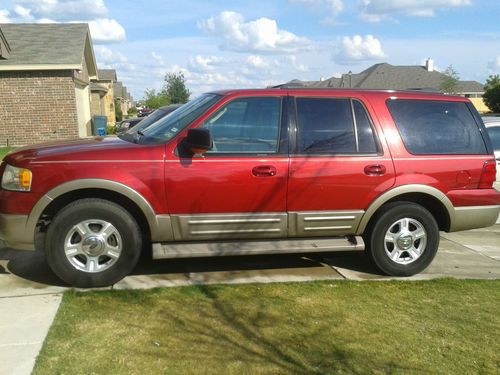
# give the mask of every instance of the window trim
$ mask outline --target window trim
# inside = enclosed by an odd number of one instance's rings
[[[359,98],[354,97],[310,96],[293,96],[291,101],[293,106],[293,120],[291,124],[293,127],[293,132],[291,132],[292,138],[290,144],[291,155],[295,156],[304,157],[350,157],[354,156],[359,157],[366,157],[383,156],[384,154],[373,120],[363,101]],[[356,152],[346,153],[300,153],[298,150],[299,146],[297,141],[298,129],[299,125],[298,120],[298,112],[297,99],[303,99],[322,99],[339,100],[337,99],[349,100],[350,105],[356,144]],[[363,153],[359,152],[359,141],[357,120],[354,111],[354,100],[360,103],[367,116],[370,128],[371,128],[376,149],[376,152],[368,153]]]
[[[283,127],[288,126],[288,121],[285,121],[287,117],[285,111],[287,104],[285,100],[286,97],[281,95],[266,95],[258,96],[260,95],[251,96],[238,96],[231,99],[226,102],[209,116],[204,121],[197,125],[197,128],[201,128],[203,124],[207,121],[219,111],[230,103],[236,100],[256,98],[276,98],[280,99],[279,106],[280,104],[280,113],[278,123],[278,131],[276,151],[271,153],[261,152],[249,152],[245,153],[237,152],[228,152],[220,153],[216,151],[212,152],[209,151],[203,154],[203,157],[208,158],[217,158],[244,157],[253,158],[257,157],[278,158],[288,155],[288,148],[289,150],[288,142],[285,141],[282,148],[282,136],[287,136],[288,131]]]
[[[392,121],[398,133],[400,141],[403,146],[405,151],[410,155],[417,157],[434,156],[441,157],[466,155],[464,156],[485,155],[491,154],[490,149],[492,149],[491,144],[486,140],[490,138],[485,138],[484,133],[486,129],[482,127],[478,121],[474,113],[471,109],[472,104],[464,101],[446,100],[439,100],[419,98],[386,98],[385,103],[386,107]],[[485,152],[480,154],[476,153],[470,153],[466,154],[460,153],[444,153],[440,154],[432,153],[414,153],[409,150],[406,144],[399,128],[388,105],[389,102],[397,101],[399,100],[412,101],[433,102],[456,103],[460,103],[465,105],[467,109],[470,113],[476,125],[481,136],[482,141],[485,148]]]

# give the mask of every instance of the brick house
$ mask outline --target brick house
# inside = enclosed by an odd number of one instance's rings
[[[93,79],[92,82],[91,87],[94,87],[96,91],[92,90],[93,98],[93,102],[98,90],[100,95],[102,95],[100,98],[101,103],[100,107],[101,111],[99,114],[107,117],[108,124],[113,125],[116,121],[115,105],[114,101],[115,97],[114,90],[114,85],[117,81],[117,75],[115,69],[98,69],[98,79]],[[105,92],[103,96],[103,87],[107,91]]]
[[[91,134],[90,129],[91,114],[90,107],[90,79],[97,79],[97,68],[88,24],[0,24],[1,32],[10,49],[10,53],[4,58],[3,52],[0,61],[0,117],[2,121],[0,127],[0,146],[11,145],[16,146],[39,142],[81,137]],[[2,40],[2,52],[4,48]]]

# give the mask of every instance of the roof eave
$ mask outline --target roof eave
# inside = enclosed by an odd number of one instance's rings
[[[8,64],[2,65],[0,62],[0,71],[30,71],[63,70],[82,70],[82,64],[28,64],[22,65]]]
[[[93,48],[92,40],[91,38],[90,31],[87,31],[86,39],[85,43],[84,52],[84,57],[86,61],[87,65],[88,74],[90,79],[98,79],[98,72],[97,65]]]

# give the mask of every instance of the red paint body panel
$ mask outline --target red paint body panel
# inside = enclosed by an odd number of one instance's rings
[[[111,137],[53,143],[23,148],[6,157],[5,162],[15,166],[29,168],[33,174],[32,191],[25,193],[0,190],[0,213],[28,215],[38,200],[52,189],[69,181],[90,178],[112,180],[134,189],[148,201],[157,214],[177,214],[343,210],[366,209],[376,197],[396,186],[411,184],[422,184],[434,187],[445,193],[456,206],[500,204],[500,195],[491,189],[477,189],[483,165],[493,155],[461,156],[440,156],[421,157],[409,154],[405,148],[385,103],[392,95],[399,98],[456,101],[467,102],[464,98],[421,93],[343,90],[292,90],[270,89],[266,90],[235,90],[218,92],[225,97],[190,125],[196,127],[221,106],[234,98],[254,96],[346,97],[355,98],[363,102],[371,118],[381,146],[380,156],[317,156],[311,157],[280,155],[269,157],[251,157],[207,156],[202,158],[180,159],[175,153],[176,146],[187,133],[187,128],[165,145],[148,146],[135,144]],[[251,172],[258,166],[270,166],[276,168],[276,175],[256,176]],[[365,167],[378,164],[385,168],[385,174],[378,176],[365,174]]]
[[[355,210],[366,209],[376,197],[393,186],[394,182],[394,170],[391,159],[386,157],[362,157],[356,156],[350,157],[341,156],[337,157],[296,157],[291,160],[288,201],[288,211],[342,210]],[[386,166],[387,172],[381,176],[368,176],[363,172],[366,165],[378,164]]]
[[[166,186],[171,214],[215,213],[270,212],[286,212],[286,186],[288,174],[288,158],[269,158],[265,159],[253,158],[214,158],[207,157],[179,160],[171,159],[166,164]],[[252,174],[253,167],[267,165],[276,167],[276,176],[257,177]]]
[[[146,146],[133,144],[114,137],[108,137],[74,141],[60,142],[21,149],[6,157],[5,162],[30,169],[33,175],[32,187],[30,192],[11,192],[0,189],[0,212],[15,214],[28,214],[39,199],[50,190],[69,181],[81,179],[102,179],[114,181],[128,186],[135,190],[145,198],[158,213],[168,213],[164,191],[164,146]]]

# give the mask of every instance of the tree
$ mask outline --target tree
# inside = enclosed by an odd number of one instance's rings
[[[458,72],[454,69],[452,65],[449,65],[447,69],[446,69],[444,73],[445,77],[443,79],[441,83],[441,91],[446,94],[456,94],[458,90],[459,76]]]
[[[154,89],[146,89],[145,92],[144,97],[145,95],[144,105],[149,108],[156,109],[157,109],[163,106],[169,105],[171,102],[169,96],[165,94],[164,90],[158,91],[158,92]]]
[[[182,72],[176,73],[167,73],[165,76],[165,81],[162,92],[169,97],[172,104],[182,103],[186,103],[189,99],[191,93],[187,88],[185,82],[185,78]]]
[[[483,99],[485,103],[490,110],[495,113],[500,113],[500,75],[490,75],[486,82],[485,87],[485,92],[483,96]]]

